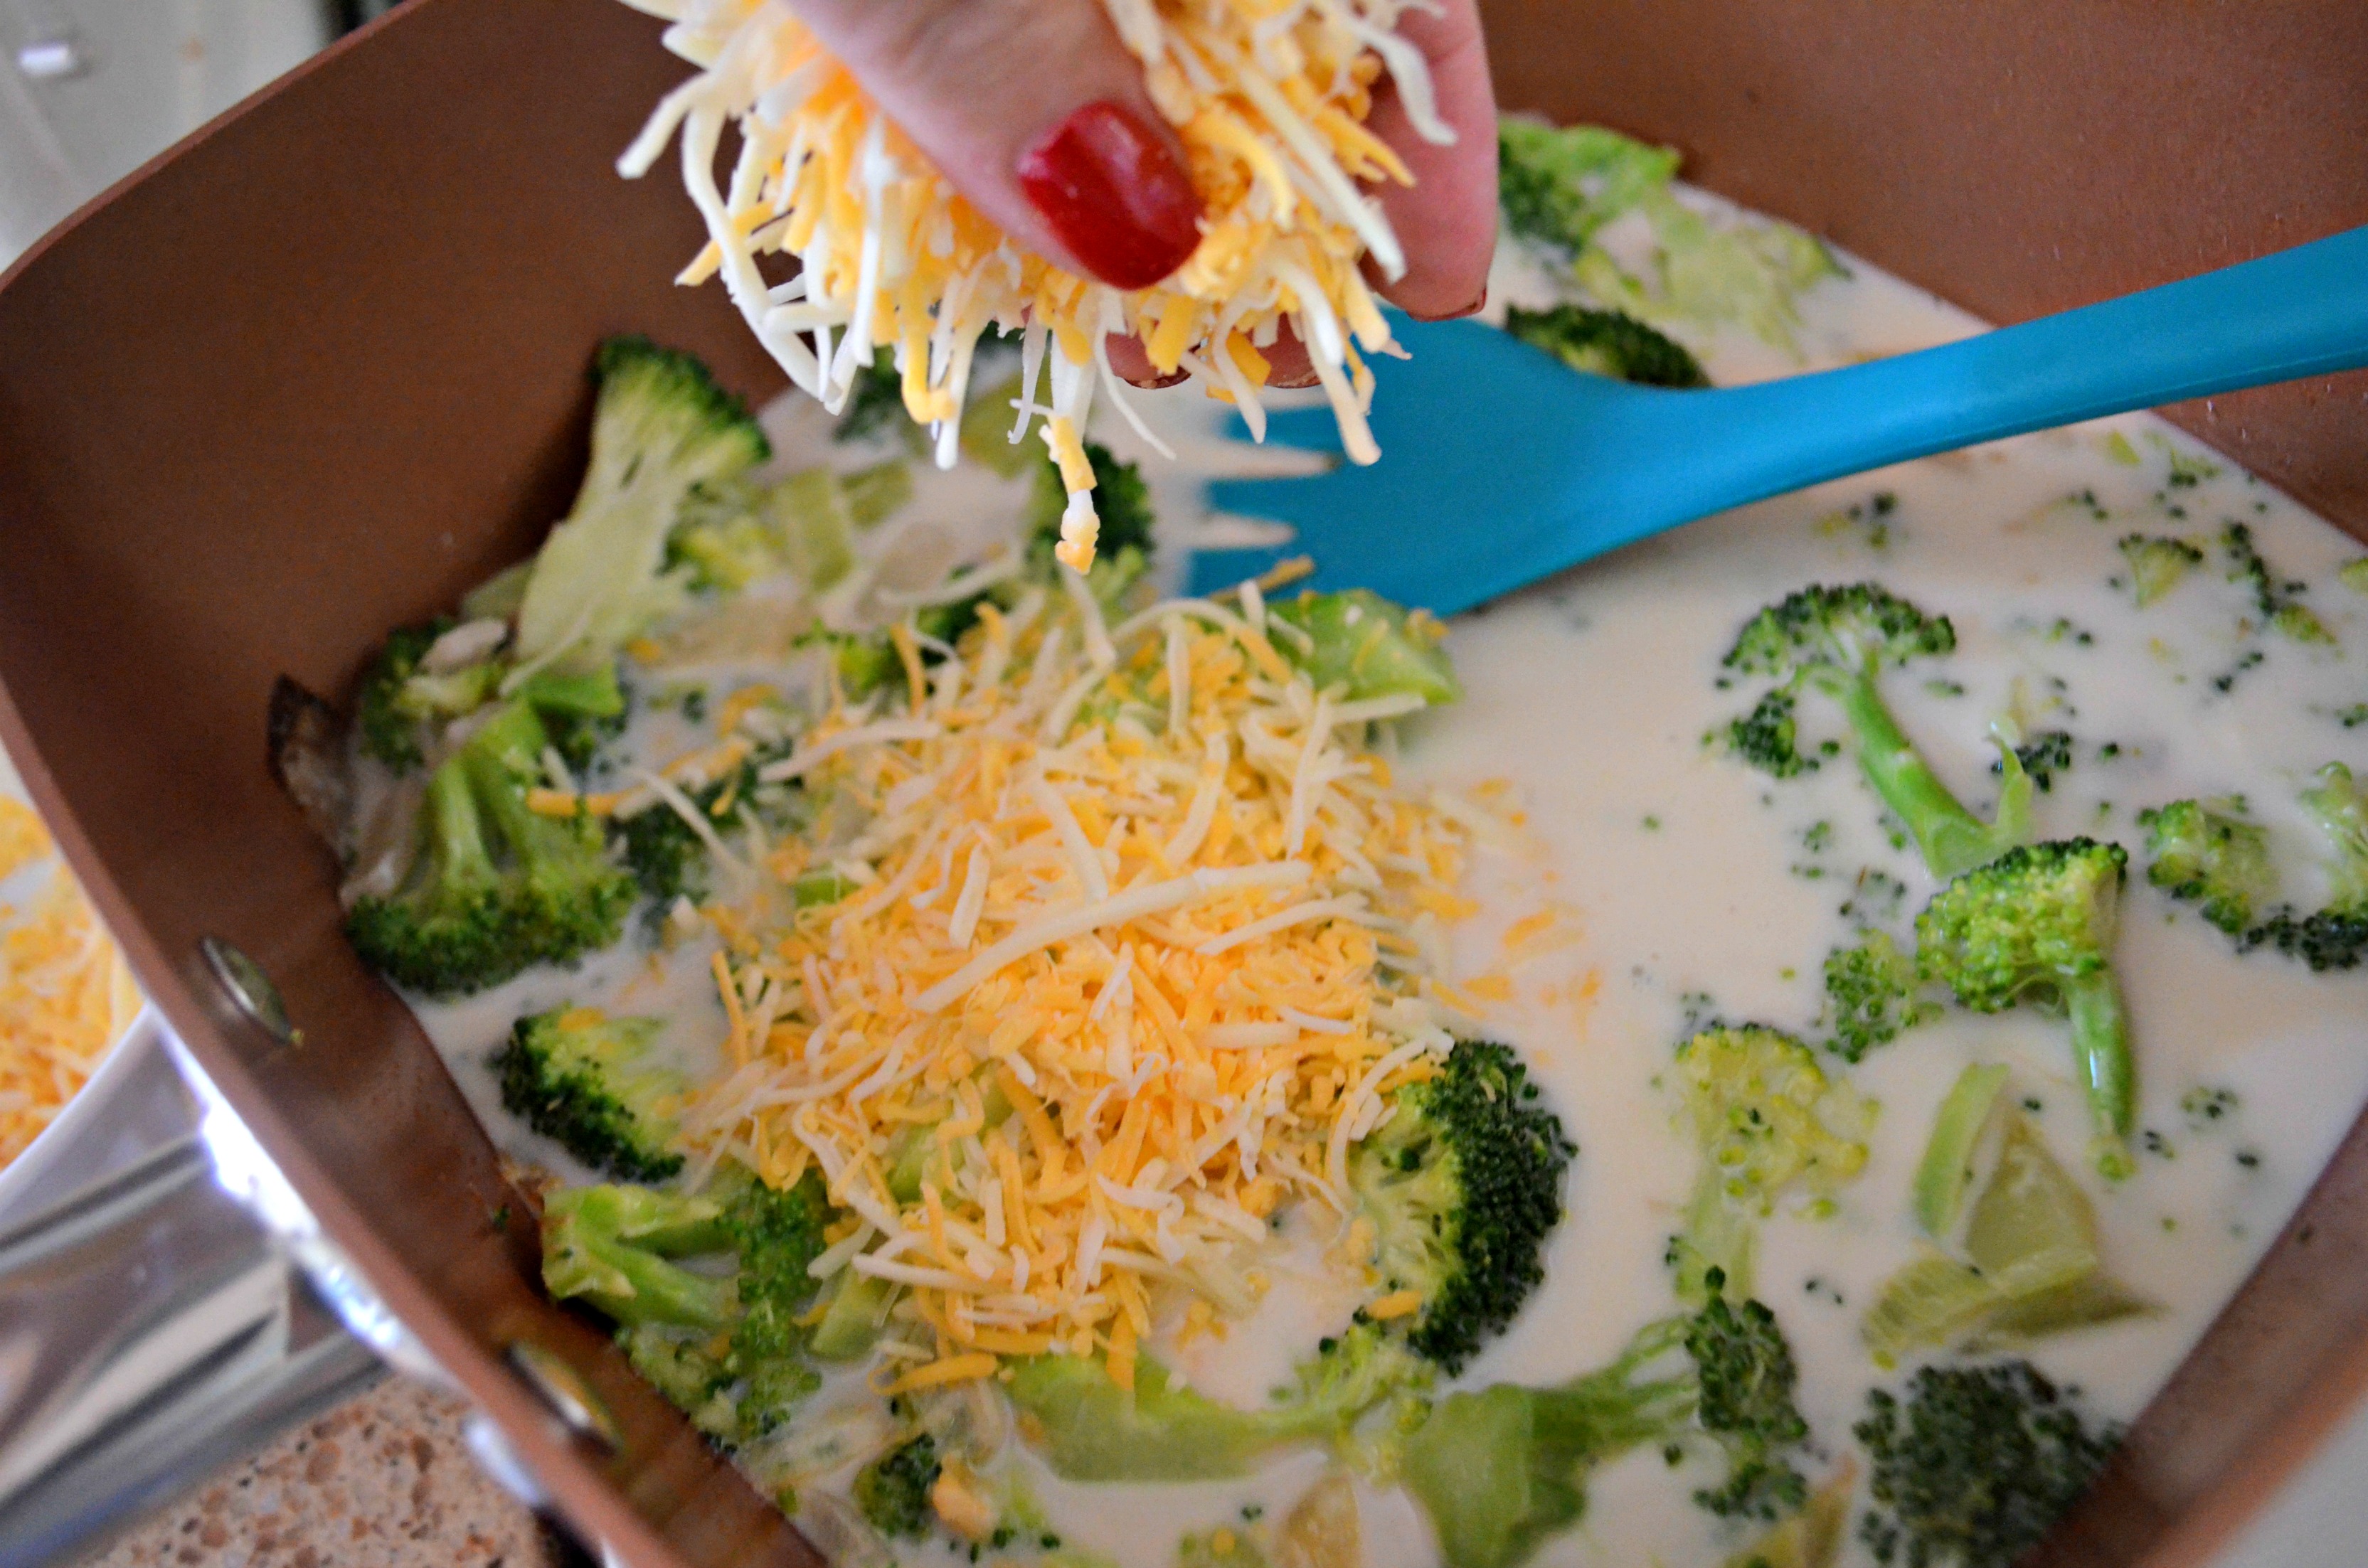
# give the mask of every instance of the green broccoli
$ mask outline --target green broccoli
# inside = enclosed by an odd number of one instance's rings
[[[1984,824],[1964,808],[1920,757],[1881,698],[1877,678],[1883,666],[1949,653],[1956,642],[1947,618],[1934,618],[1872,583],[1842,587],[1812,585],[1759,612],[1744,629],[1723,661],[1728,670],[1776,678],[1787,693],[1806,685],[1838,701],[1855,738],[1860,763],[1877,793],[1909,830],[1935,876],[1947,877],[1987,862],[2030,835],[2031,781],[2009,745],[2000,741],[2003,778],[1995,823]],[[1766,747],[1744,752],[1757,761]]]
[[[1827,1079],[1807,1045],[1778,1029],[1757,1025],[1714,1025],[1680,1044],[1676,1058],[1688,1120],[1702,1153],[1684,1230],[1670,1243],[1669,1260],[1676,1268],[1679,1299],[1699,1305],[1714,1293],[1707,1281],[1713,1273],[1739,1294],[1750,1294],[1759,1221],[1785,1196],[1798,1190],[1825,1204],[1864,1167],[1872,1110],[1843,1081]]]
[[[1377,1237],[1374,1265],[1385,1294],[1414,1290],[1423,1302],[1403,1329],[1409,1347],[1452,1374],[1461,1369],[1486,1339],[1502,1332],[1543,1276],[1540,1251],[1562,1214],[1560,1181],[1576,1149],[1509,1047],[1463,1040],[1455,1044],[1436,1077],[1402,1086],[1392,1097],[1394,1115],[1351,1151],[1349,1184]]]
[[[2338,579],[2351,589],[2363,595],[2368,595],[2368,557],[2362,557],[2340,568],[2337,574]]]
[[[1349,701],[1411,693],[1431,706],[1454,701],[1462,693],[1442,645],[1446,627],[1425,610],[1408,610],[1363,588],[1319,594],[1310,591],[1269,607],[1269,619],[1290,630],[1274,639],[1277,649],[1299,666],[1318,689],[1338,687]]]
[[[2320,769],[2317,785],[2302,793],[2301,801],[2317,822],[2333,852],[2326,866],[2330,895],[2325,906],[2305,916],[2286,907],[2245,935],[2248,948],[2270,942],[2289,957],[2300,959],[2315,971],[2350,970],[2368,957],[2368,785],[2355,780],[2349,767],[2336,762]]]
[[[1508,312],[1504,329],[1515,337],[1558,358],[1575,369],[1639,384],[1676,389],[1700,389],[1711,384],[1699,360],[1684,347],[1634,318],[1615,311],[1596,311],[1565,303],[1539,312],[1514,307]]]
[[[2139,812],[2138,823],[2148,829],[2148,881],[2177,899],[2199,903],[2205,920],[2225,932],[2237,936],[2249,928],[2255,906],[2275,893],[2276,876],[2269,857],[2267,836],[2263,829],[2189,799]]]
[[[2085,1327],[2151,1310],[2105,1274],[2089,1199],[2054,1158],[2006,1088],[2009,1074],[2002,1065],[1968,1066],[1942,1105],[1915,1180],[1917,1220],[1934,1244],[1889,1278],[1861,1323],[1861,1336],[1877,1363],[1888,1368],[1918,1347],[1976,1348]]]
[[[2050,793],[2055,773],[2069,770],[2073,764],[2073,738],[2066,731],[2052,730],[2040,732],[2026,741],[2011,741],[2012,755],[2036,790]],[[2003,757],[1990,765],[1993,775],[2003,775],[2005,765]]]
[[[399,983],[435,997],[466,994],[507,979],[535,962],[565,962],[615,941],[632,897],[632,879],[606,858],[598,827],[588,816],[549,817],[529,809],[526,791],[539,780],[548,733],[529,704],[512,701],[493,713],[430,778],[421,813],[420,846],[402,884],[392,894],[365,896],[348,912],[347,933],[360,955]]]
[[[2220,542],[2228,564],[2228,580],[2244,584],[2250,589],[2261,621],[2299,642],[2332,644],[2337,641],[2315,614],[2300,602],[2297,597],[2305,585],[2298,582],[2280,582],[2259,550],[2248,525],[2231,521],[2223,528]]]
[[[912,501],[915,490],[910,464],[903,460],[892,459],[837,476],[845,500],[848,519],[858,529],[871,528]]]
[[[795,1322],[816,1290],[808,1268],[823,1251],[830,1211],[820,1177],[811,1173],[794,1187],[777,1191],[736,1166],[699,1196],[634,1186],[599,1186],[563,1189],[546,1199],[542,1242],[544,1286],[555,1299],[581,1299],[617,1323],[628,1350],[663,1389],[719,1439],[741,1445],[774,1432],[820,1380],[804,1359],[806,1334]],[[729,1275],[692,1270],[678,1260],[700,1257],[729,1258],[735,1267]]]
[[[1680,156],[1675,149],[1650,146],[1604,129],[1585,126],[1557,128],[1538,122],[1508,119],[1499,123],[1499,200],[1506,224],[1517,234],[1577,252],[1586,246],[1603,225],[1639,204],[1648,194],[1665,189],[1679,167]]]
[[[859,440],[892,427],[905,411],[901,374],[891,354],[875,352],[872,363],[858,369],[832,435],[839,443]]]
[[[864,1467],[856,1477],[851,1494],[863,1516],[881,1535],[892,1539],[921,1540],[929,1533],[933,1517],[929,1494],[942,1470],[933,1436],[924,1432],[913,1437]]]
[[[1245,1473],[1259,1455],[1287,1443],[1338,1440],[1371,1401],[1395,1384],[1381,1367],[1393,1354],[1378,1337],[1367,1335],[1360,1349],[1344,1354],[1327,1369],[1317,1357],[1317,1371],[1301,1394],[1258,1411],[1241,1411],[1172,1382],[1155,1358],[1137,1357],[1132,1391],[1119,1386],[1099,1358],[1053,1355],[1017,1362],[1004,1390],[1022,1415],[1031,1440],[1054,1472],[1072,1481],[1184,1481],[1218,1479]],[[1366,1371],[1366,1357],[1375,1358],[1372,1373]]]
[[[610,819],[609,834],[648,906],[649,919],[660,922],[678,896],[702,901],[709,892],[710,852],[705,838],[668,803],[660,801],[627,816]],[[721,833],[734,825],[744,812],[755,812],[761,784],[759,769],[768,756],[754,754],[721,778],[682,791],[693,807]]]
[[[2143,609],[2165,597],[2203,559],[2203,551],[2191,542],[2172,537],[2150,537],[2133,532],[2119,540],[2118,548],[2129,565],[2131,583],[2137,606]]]
[[[1823,974],[1833,1033],[1826,1047],[1852,1064],[1905,1031],[1939,1017],[1939,1006],[1917,998],[1918,981],[1913,956],[1902,952],[1887,933],[1868,928],[1853,945],[1834,948],[1824,961]]]
[[[686,500],[666,546],[668,569],[687,573],[693,586],[714,594],[733,594],[759,579],[787,574],[812,591],[826,590],[853,570],[856,517],[846,481],[828,468],[817,467],[798,472],[764,487],[738,478],[701,486]]]
[[[407,689],[420,662],[438,639],[453,625],[449,617],[392,631],[361,681],[357,700],[357,732],[361,751],[401,774],[420,766],[424,756],[420,733],[421,712],[407,699]]]
[[[656,1017],[611,1017],[592,1007],[570,1007],[518,1017],[507,1042],[490,1059],[506,1108],[588,1165],[628,1181],[657,1182],[678,1174],[684,1159],[670,1148],[676,1128],[668,1110],[685,1089],[680,1074],[641,1062],[666,1022]]]
[[[1406,1441],[1403,1462],[1406,1483],[1434,1526],[1446,1568],[1512,1568],[1581,1516],[1589,1471],[1639,1446],[1682,1448],[1706,1436],[1726,1459],[1726,1481],[1696,1493],[1696,1503],[1724,1517],[1772,1518],[1803,1506],[1807,1488],[1791,1458],[1809,1431],[1793,1398],[1798,1375],[1792,1354],[1769,1309],[1755,1301],[1731,1306],[1714,1270],[1702,1311],[1649,1324],[1611,1365],[1558,1386],[1537,1390],[1505,1384],[1448,1395]]]
[[[2118,846],[2082,838],[2017,847],[1997,860],[1961,875],[1938,892],[1917,919],[1918,974],[1927,981],[1948,984],[1961,1005],[1980,1012],[1999,1012],[2025,1001],[2069,1012],[2076,1069],[2087,1096],[2094,1133],[2091,1160],[2109,1179],[2124,1179],[2134,1169],[2125,1142],[2134,1117],[2135,1069],[2112,956],[2128,855]]]
[[[1798,747],[1797,695],[1788,687],[1780,687],[1766,692],[1749,713],[1730,722],[1726,739],[1730,750],[1746,763],[1781,780],[1819,769],[1823,757],[1804,753]],[[1827,742],[1821,749],[1825,755],[1839,754],[1839,743]]]
[[[552,528],[535,559],[518,612],[515,649],[521,668],[592,674],[608,665],[626,642],[685,601],[689,572],[666,567],[666,539],[693,492],[724,485],[769,456],[769,447],[755,421],[697,359],[632,336],[605,342],[595,359],[597,392],[588,469],[570,516]]]
[[[1916,1373],[1907,1403],[1879,1388],[1868,1393],[1868,1414],[1853,1429],[1871,1459],[1873,1507],[1861,1517],[1859,1534],[1879,1562],[1912,1568],[2011,1568],[2085,1493],[2120,1441],[2120,1429],[2108,1424],[2092,1430],[2075,1403],[2078,1391],[2060,1391],[2025,1360],[1981,1366],[1926,1367]]]

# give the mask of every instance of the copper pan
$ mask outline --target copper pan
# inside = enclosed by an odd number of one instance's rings
[[[668,285],[700,234],[672,181],[620,182],[611,161],[680,68],[657,49],[655,25],[610,0],[416,0],[173,151],[77,216],[0,282],[0,733],[173,1027],[364,1276],[501,1428],[565,1515],[640,1568],[809,1562],[802,1542],[627,1369],[594,1325],[541,1299],[525,1209],[422,1034],[340,939],[332,868],[266,770],[263,714],[276,676],[342,692],[384,628],[427,613],[529,548],[566,503],[583,457],[588,352],[604,334],[636,329],[700,352],[752,397],[779,385],[716,292]],[[2368,222],[2368,10],[2351,0],[2146,4],[2135,0],[1499,0],[1488,8],[1506,101],[1677,142],[1706,184],[1799,222],[1994,320],[2018,320]],[[2368,1373],[2368,1130],[2356,1128],[2283,1236],[2142,1420],[2111,1477],[2043,1555],[2056,1563],[2198,1563],[2354,1402]],[[2203,437],[2368,538],[2368,377],[2353,375],[2170,410]],[[505,1359],[520,1340],[554,1351],[607,1403],[620,1434],[613,1452],[568,1435]],[[207,934],[235,942],[277,982],[306,1043],[285,1047],[228,1007],[197,951]]]

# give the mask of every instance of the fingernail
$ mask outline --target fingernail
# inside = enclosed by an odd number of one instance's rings
[[[1062,244],[1088,272],[1108,284],[1126,290],[1145,289],[1172,274],[1198,244],[1201,203],[1184,169],[1162,139],[1128,109],[1105,100],[1080,108],[1020,154],[1016,171],[1023,192]]]
[[[1457,319],[1477,314],[1486,307],[1489,295],[1488,286],[1484,282],[1477,296],[1466,304],[1455,310],[1435,314],[1411,311],[1407,313],[1416,320],[1428,322]]]

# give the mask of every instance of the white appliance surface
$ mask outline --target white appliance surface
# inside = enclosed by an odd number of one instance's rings
[[[326,0],[0,0],[0,266],[11,260],[49,227],[175,140],[199,126],[321,47],[330,33]]]

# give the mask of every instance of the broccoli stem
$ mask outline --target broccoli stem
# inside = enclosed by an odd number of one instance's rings
[[[1857,739],[1860,762],[1872,786],[1914,835],[1923,858],[1934,875],[1946,880],[1995,859],[2000,852],[2028,836],[2030,788],[2017,763],[2009,762],[1995,824],[1985,824],[1966,809],[1924,761],[1881,698],[1871,664],[1861,671],[1819,678],[1840,706]]]
[[[499,877],[484,836],[482,818],[464,759],[453,758],[437,769],[427,785],[426,818],[429,825],[429,848],[449,895],[493,890]]]
[[[2125,1141],[2134,1119],[2135,1070],[2119,986],[2110,968],[2063,980],[2062,990],[2071,1021],[2076,1068],[2089,1104],[2094,1131],[2089,1155],[2100,1174],[2112,1180],[2125,1179],[2135,1168]]]

